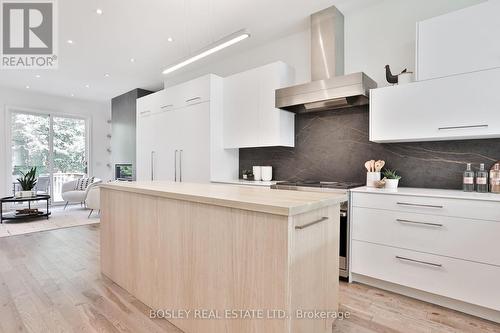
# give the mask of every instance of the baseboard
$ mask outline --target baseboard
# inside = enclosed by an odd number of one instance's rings
[[[400,294],[413,298],[438,305],[458,311],[495,322],[500,323],[500,312],[491,309],[456,300],[430,293],[381,280],[353,273],[352,274],[352,281],[361,283]]]

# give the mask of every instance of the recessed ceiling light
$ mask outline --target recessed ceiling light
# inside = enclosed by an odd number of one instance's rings
[[[30,86],[28,85],[25,86],[26,89],[30,89]]]
[[[71,93],[70,96],[73,97],[75,96],[74,93]]]
[[[173,42],[173,38],[172,37],[168,37],[167,40],[169,42]]]
[[[110,74],[109,73],[105,73],[104,76],[106,77],[110,77]]]
[[[90,86],[91,85],[87,84],[86,83],[85,88],[90,88]]]
[[[250,34],[244,30],[241,30],[237,32],[227,36],[216,42],[193,56],[174,65],[164,70],[162,74],[167,74],[177,70],[199,60],[219,51],[237,43],[245,39],[250,37]]]
[[[135,59],[134,58],[130,58],[130,62],[134,63],[135,61]]]
[[[39,74],[37,74],[36,73],[35,78],[39,78],[42,76]]]
[[[98,8],[96,10],[96,14],[98,15],[102,15],[103,13],[102,9]]]
[[[67,40],[67,43],[70,44],[74,44],[74,41],[72,40]]]

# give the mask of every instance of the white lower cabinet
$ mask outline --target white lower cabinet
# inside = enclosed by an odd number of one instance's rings
[[[500,285],[500,267],[488,265],[442,256],[435,255],[360,241],[353,241],[352,248],[352,269],[355,273],[416,289],[443,296],[476,305],[500,311],[500,299],[499,295]]]
[[[187,182],[208,182],[221,179],[236,179],[238,175],[238,149],[223,149],[223,133],[221,125],[223,117],[222,100],[223,79],[214,75],[207,75],[197,79],[175,86],[154,94],[137,99],[137,180],[141,181],[152,180]]]
[[[422,189],[399,189],[401,193],[361,188],[353,190],[351,204],[351,270],[354,275],[359,275],[384,281],[500,312],[500,243],[498,239],[500,232],[500,195],[485,194],[482,201],[480,195],[471,195],[475,200],[465,199],[462,191],[456,191],[456,198],[452,197],[455,191],[429,190],[429,194]]]

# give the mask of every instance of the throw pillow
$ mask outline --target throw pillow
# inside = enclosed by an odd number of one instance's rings
[[[75,190],[81,191],[85,191],[89,185],[93,183],[94,179],[94,177],[86,178],[85,177],[83,178],[78,179]]]

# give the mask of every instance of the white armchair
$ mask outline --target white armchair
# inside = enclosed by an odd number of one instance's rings
[[[77,184],[78,180],[74,180],[63,184],[61,189],[63,199],[66,203],[64,208],[66,208],[69,203],[80,203],[83,205],[86,200],[88,193],[93,187],[102,182],[102,180],[94,177],[94,180],[91,184],[90,183],[84,191],[75,189]]]
[[[99,185],[96,185],[91,188],[88,192],[87,198],[86,201],[86,205],[87,209],[90,209],[90,212],[88,216],[89,219],[94,211],[94,210],[98,211],[98,214],[100,214],[100,189]]]

